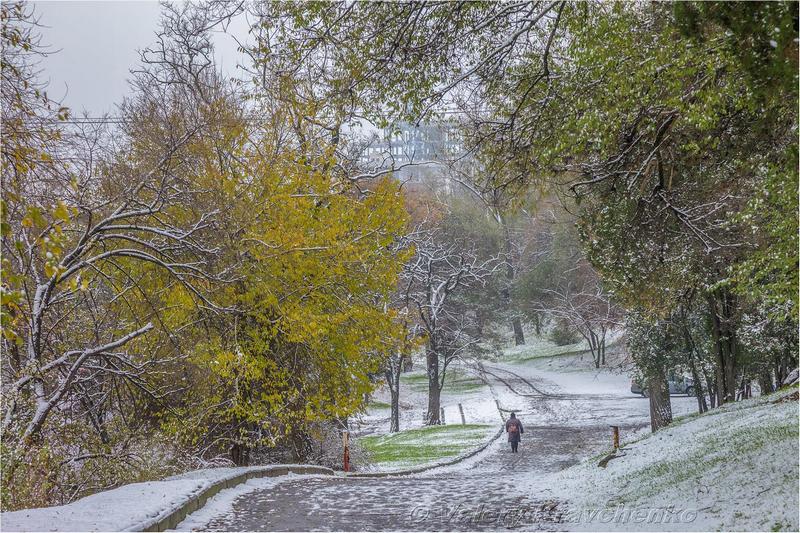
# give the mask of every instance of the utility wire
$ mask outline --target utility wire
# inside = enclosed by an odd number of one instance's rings
[[[30,117],[26,120],[45,122],[51,122],[63,124],[118,124],[116,125],[130,123],[132,119],[128,119],[121,116],[108,116],[106,117],[91,117],[69,118],[65,120],[60,120],[54,117]],[[265,115],[249,115],[240,119],[249,122],[256,122],[265,120],[269,117]],[[463,114],[465,112],[458,110],[443,110],[438,114],[449,115]]]

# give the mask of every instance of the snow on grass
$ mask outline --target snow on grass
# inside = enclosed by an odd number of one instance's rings
[[[385,404],[390,407],[391,396],[388,388],[384,383],[373,393],[371,401],[365,413],[361,414],[350,419],[351,431],[356,435],[379,434],[388,433],[390,426],[390,408],[371,407],[375,404]],[[427,390],[423,392],[415,391],[401,384],[399,401],[400,415],[400,425],[401,429],[420,427],[424,425],[424,416],[427,403]]]
[[[534,338],[524,345],[516,346],[503,350],[500,360],[522,364],[524,364],[532,359],[570,354],[585,351],[589,349],[587,341],[581,341],[573,344],[563,345],[557,345],[551,341],[541,338]]]
[[[503,350],[499,357],[500,361],[518,364],[526,364],[534,360],[550,357],[557,357],[573,355],[589,352],[589,346],[587,341],[582,339],[574,344],[558,345],[545,337],[527,336],[525,345],[511,346]],[[612,352],[622,338],[623,330],[609,332],[606,339],[607,352]],[[590,364],[592,358],[588,355]]]
[[[217,468],[193,471],[163,480],[130,484],[91,495],[66,505],[1,513],[0,518],[0,530],[5,531],[119,531],[126,530],[139,531],[156,521],[164,518],[216,482],[234,477],[253,469],[262,470],[266,467],[240,467],[236,468]]]
[[[571,517],[580,521],[571,527],[593,530],[798,530],[798,477],[798,405],[796,400],[771,403],[789,393],[776,394],[731,404],[699,416],[689,416],[654,434],[623,445],[623,455],[611,460],[605,469],[598,466],[599,455],[555,475],[528,482],[528,491],[567,501],[571,509]],[[656,522],[659,510],[673,518],[668,523],[625,522],[626,511],[650,510]],[[613,510],[591,517],[592,510]],[[684,521],[675,522],[676,515]]]
[[[446,382],[440,398],[440,406],[444,411],[446,423],[461,423],[461,413],[458,406],[462,406],[466,424],[499,423],[500,419],[496,404],[488,387],[473,373],[454,364],[448,370]],[[400,416],[400,428],[404,430],[424,427],[428,400],[428,389],[427,374],[421,370],[402,374],[399,400]],[[375,391],[365,413],[351,420],[351,427],[356,434],[365,435],[388,434],[390,426],[390,392],[384,384]]]
[[[461,455],[481,445],[498,430],[496,426],[485,424],[477,424],[457,425],[446,425],[432,426],[384,435],[363,437],[358,439],[361,446],[367,451],[374,466],[381,470],[393,470],[432,464]]]
[[[401,391],[403,386],[407,387],[414,391],[419,392],[426,391],[428,386],[428,378],[426,373],[421,371],[415,371],[413,372],[404,373],[400,375]]]
[[[115,531],[135,529],[140,524],[178,506],[191,497],[199,493],[208,484],[202,480],[182,480],[136,483],[88,496],[67,505],[2,513],[2,531]]]
[[[481,380],[455,365],[451,365],[445,374],[445,379],[443,389],[443,393],[451,394],[457,394],[473,392],[485,387],[485,385]],[[428,391],[428,377],[426,372],[422,371],[417,372],[407,373],[401,375],[401,387],[404,385],[418,392]]]
[[[113,531],[131,529],[136,529],[139,525],[169,512],[191,498],[216,481],[237,475],[246,469],[223,468],[203,470],[159,481],[128,484],[113,490],[102,492],[88,496],[67,505],[2,513],[2,531]]]

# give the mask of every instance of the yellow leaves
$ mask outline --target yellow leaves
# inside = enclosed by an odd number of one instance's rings
[[[354,413],[371,384],[367,374],[377,371],[382,355],[405,338],[403,327],[386,305],[406,255],[391,246],[405,229],[406,217],[397,183],[389,179],[369,184],[370,194],[362,198],[329,173],[336,166],[331,147],[315,146],[315,155],[268,146],[269,139],[258,139],[266,146],[252,147],[240,140],[236,131],[230,130],[227,149],[233,151],[229,166],[219,164],[214,147],[198,142],[190,148],[198,161],[194,178],[210,199],[208,209],[219,209],[220,244],[236,263],[242,281],[216,288],[214,302],[242,310],[234,316],[229,315],[213,334],[199,328],[193,331],[201,341],[191,344],[191,360],[198,390],[186,392],[198,402],[187,409],[199,423],[211,427],[248,421],[263,431],[265,443],[308,427],[308,423]],[[188,322],[197,311],[190,295],[178,287],[160,293],[164,304],[162,318],[169,326]]]
[[[53,257],[48,257],[44,265],[44,273],[47,278],[57,277],[61,275],[65,270],[65,268],[60,266],[57,262],[57,258]]]
[[[236,402],[236,415],[244,418],[271,406],[285,408],[285,415],[271,414],[286,423],[286,430],[312,421],[350,414],[360,406],[361,395],[372,387],[366,373],[378,370],[379,354],[403,338],[401,326],[383,304],[394,286],[405,255],[391,251],[390,246],[405,228],[405,214],[396,183],[389,180],[375,184],[371,194],[364,199],[338,191],[330,176],[321,170],[330,167],[326,161],[288,153],[277,161],[253,161],[252,204],[249,229],[241,244],[254,259],[238,301],[249,309],[248,327],[239,332],[244,359],[234,359],[231,351],[216,353],[216,374],[223,378],[262,391],[247,402]]]
[[[192,314],[194,313],[195,305],[194,297],[186,287],[177,283],[164,297],[165,310],[162,315],[162,321],[168,327],[176,327],[187,322]]]
[[[56,219],[60,220],[64,222],[69,222],[70,218],[70,213],[65,203],[60,200],[57,202],[57,206],[53,213]]]

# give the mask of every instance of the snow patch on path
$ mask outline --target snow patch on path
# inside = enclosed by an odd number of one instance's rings
[[[282,483],[321,477],[316,475],[300,475],[289,473],[288,475],[276,477],[251,479],[235,487],[223,490],[207,501],[202,508],[189,515],[173,530],[167,531],[192,531],[205,529],[209,522],[216,517],[233,511],[234,503],[240,498],[252,492],[259,490],[271,489]]]

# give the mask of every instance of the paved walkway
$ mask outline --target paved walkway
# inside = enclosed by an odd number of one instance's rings
[[[283,483],[275,488],[250,493],[236,500],[231,513],[213,519],[206,530],[244,531],[356,530],[375,531],[410,530],[448,530],[452,531],[512,529],[558,530],[561,517],[566,511],[565,503],[548,500],[545,494],[527,494],[518,486],[520,480],[560,470],[609,447],[608,425],[571,425],[563,420],[562,407],[569,407],[568,411],[591,410],[593,415],[602,415],[603,402],[592,396],[570,395],[567,399],[550,384],[534,383],[510,372],[489,367],[489,384],[494,389],[512,390],[516,405],[502,406],[515,409],[524,424],[527,415],[541,421],[543,412],[554,414],[554,425],[526,426],[519,454],[512,454],[503,438],[493,444],[485,458],[464,470],[388,478],[323,478]]]

